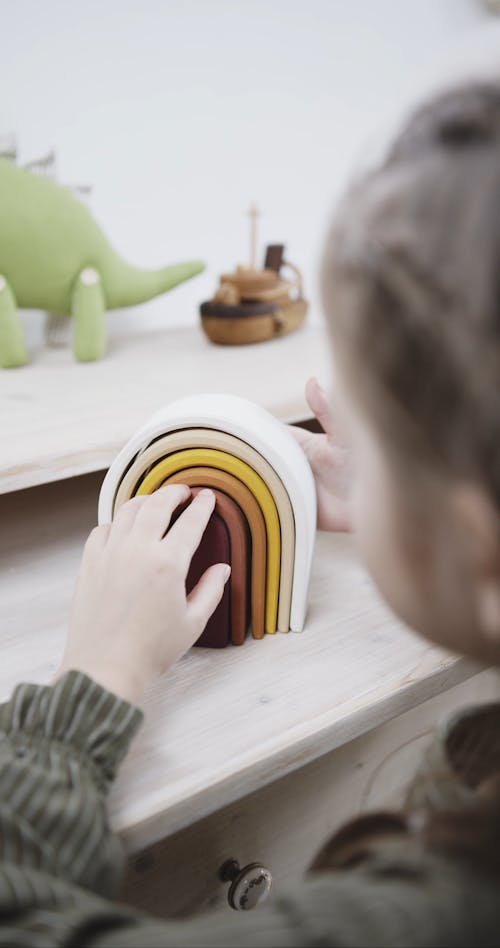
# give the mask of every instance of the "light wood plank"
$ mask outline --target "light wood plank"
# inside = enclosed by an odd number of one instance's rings
[[[212,345],[199,329],[174,330],[162,333],[132,334],[111,338],[107,358],[95,363],[75,363],[68,349],[44,349],[39,351],[33,363],[20,369],[0,372],[0,419],[2,435],[0,455],[0,493],[19,489],[106,468],[129,437],[162,405],[182,396],[210,391],[231,393],[253,399],[284,420],[309,416],[303,393],[305,382],[311,374],[327,380],[329,376],[328,349],[322,328],[304,327],[287,337],[258,345],[226,347]]]
[[[350,537],[320,534],[317,539],[308,618],[303,634],[277,635],[221,651],[194,649],[147,695],[145,724],[125,762],[111,797],[111,819],[131,850],[142,848],[279,778],[471,676],[478,666],[453,658],[413,636],[389,614],[357,560]],[[5,697],[19,680],[48,681],[56,668],[62,648],[71,593],[83,542],[96,519],[98,491],[102,475],[90,475],[0,497],[1,548],[0,559],[0,630],[4,658],[0,670],[0,695]]]

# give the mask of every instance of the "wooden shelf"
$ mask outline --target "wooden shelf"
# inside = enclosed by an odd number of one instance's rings
[[[384,607],[356,557],[349,536],[318,534],[307,623],[303,634],[279,634],[220,651],[193,649],[147,695],[145,724],[124,764],[110,799],[112,821],[130,850],[136,850],[174,832],[298,768],[477,673],[475,664],[453,658],[407,632]],[[0,673],[0,693],[4,699],[19,680],[49,681],[59,661],[67,624],[69,604],[83,543],[96,518],[98,493],[102,475],[93,474],[0,497],[0,515],[4,540],[0,556],[0,623],[3,657]]]
[[[203,392],[228,392],[255,400],[282,419],[293,420],[310,415],[303,394],[305,383],[310,374],[328,380],[330,371],[327,340],[323,328],[304,327],[289,336],[259,345],[228,347],[211,345],[198,328],[115,337],[111,339],[107,357],[98,363],[76,364],[69,349],[45,349],[39,351],[29,366],[0,373],[2,448],[0,463],[0,494],[106,468],[127,439],[162,405],[185,395]]]
[[[123,766],[110,800],[111,818],[130,851],[136,851],[178,831],[366,733],[476,674],[478,666],[438,651],[406,631],[385,608],[358,562],[349,537],[318,534],[307,623],[303,634],[276,635],[220,651],[194,649],[147,695],[145,724]],[[196,328],[113,338],[105,361],[75,365],[68,350],[43,350],[27,368],[0,374],[3,446],[0,465],[0,515],[4,540],[0,552],[0,623],[3,658],[0,674],[0,696],[5,699],[18,681],[50,682],[59,662],[66,633],[70,601],[84,541],[97,518],[97,503],[102,473],[131,434],[163,404],[184,395],[206,391],[229,392],[254,399],[283,420],[300,420],[309,416],[302,392],[310,374],[327,380],[330,372],[328,343],[323,329],[307,327],[285,338],[261,345],[229,348],[212,346]]]

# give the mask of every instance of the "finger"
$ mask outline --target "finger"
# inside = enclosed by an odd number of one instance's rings
[[[85,546],[85,550],[96,551],[103,549],[108,539],[111,526],[110,524],[104,524],[93,528],[87,539]]]
[[[191,492],[189,486],[178,484],[160,488],[151,495],[148,495],[136,514],[133,526],[134,533],[136,533],[145,539],[161,540],[167,531],[174,512],[178,506],[189,498]]]
[[[310,378],[306,384],[306,399],[309,406],[320,423],[325,432],[332,438],[335,433],[335,425],[333,415],[325,392],[316,378]]]
[[[217,607],[223,595],[225,586],[229,578],[231,571],[229,564],[219,563],[208,568],[202,576],[187,598],[188,610],[196,628],[200,635],[211,616]]]
[[[175,560],[186,575],[192,558],[200,543],[215,506],[215,496],[212,490],[202,489],[187,508],[176,521],[164,539],[163,543],[165,554],[171,556],[174,552]]]
[[[112,525],[114,534],[118,532],[125,532],[129,530],[135,521],[136,515],[144,504],[148,501],[148,496],[136,496],[121,505],[114,517]]]

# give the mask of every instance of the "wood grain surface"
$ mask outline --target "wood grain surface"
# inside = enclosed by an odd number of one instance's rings
[[[135,851],[177,831],[339,747],[471,676],[479,667],[442,652],[410,634],[385,608],[357,559],[351,537],[318,534],[307,620],[303,634],[276,635],[221,650],[193,649],[147,694],[145,722],[122,769],[110,799],[112,821],[130,850]],[[0,669],[0,697],[7,697],[16,681],[49,681],[62,652],[71,595],[84,539],[96,521],[97,501],[102,475],[93,474],[0,497],[1,546],[0,553],[0,624],[3,660]]]
[[[133,334],[112,338],[105,359],[94,363],[75,363],[69,349],[44,349],[35,354],[32,363],[19,369],[0,371],[0,422],[2,434],[0,456],[0,493],[16,490],[106,468],[127,439],[161,406],[183,396],[209,391],[237,394],[254,400],[282,419],[303,418],[309,415],[303,392],[308,377],[314,374],[327,383],[330,371],[328,349],[323,328],[303,327],[288,337],[253,346],[226,348],[211,344],[200,329],[174,330],[162,333]]]

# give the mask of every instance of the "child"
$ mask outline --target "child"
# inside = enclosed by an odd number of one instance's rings
[[[117,889],[121,865],[119,846],[107,823],[105,797],[118,765],[142,719],[136,706],[147,683],[170,666],[194,641],[221,596],[228,572],[221,564],[210,568],[186,602],[183,581],[214,504],[212,493],[199,494],[164,538],[173,511],[190,493],[177,485],[122,506],[114,525],[95,529],[87,544],[78,581],[65,656],[56,682],[47,688],[21,684],[0,711],[1,945],[175,946],[361,946],[492,946],[500,943],[500,705],[473,709],[456,718],[430,749],[402,813],[363,817],[344,828],[324,848],[301,887],[242,917],[226,912],[191,920],[160,922],[109,901]],[[356,473],[351,507],[343,496],[351,456],[334,442],[330,416],[320,389],[310,382],[307,396],[326,428],[326,435],[298,434],[317,477],[320,528],[344,529],[353,524],[364,559],[389,603],[419,634],[457,651],[500,665],[500,84],[463,87],[440,96],[415,114],[400,135],[383,165],[354,187],[338,214],[323,257],[324,302],[333,345],[337,384],[349,427]]]

